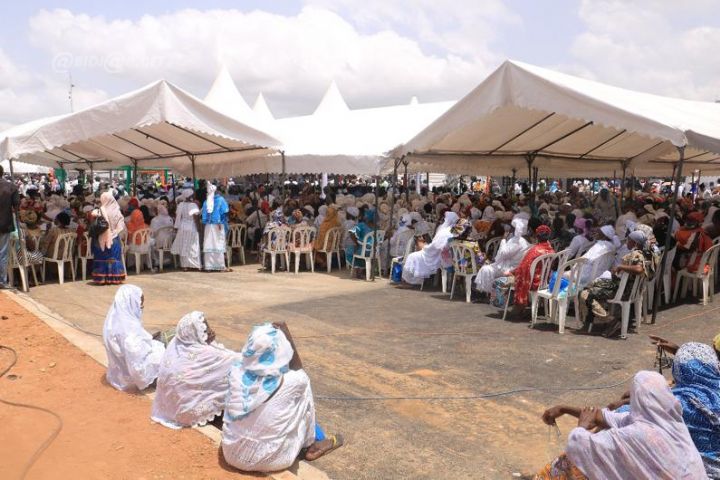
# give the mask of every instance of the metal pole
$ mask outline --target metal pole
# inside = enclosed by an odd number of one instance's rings
[[[133,197],[137,197],[138,174],[137,160],[133,160]]]
[[[177,197],[176,192],[176,176],[174,172],[172,174],[172,185],[173,197],[173,201],[176,204]]]
[[[651,323],[655,324],[659,303],[660,292],[663,291],[663,279],[665,271],[666,262],[664,257],[665,253],[669,251],[671,240],[673,222],[676,222],[675,217],[678,198],[680,189],[679,186],[683,168],[684,160],[685,146],[677,147],[679,154],[679,160],[674,177],[675,181],[675,190],[671,200],[669,218],[666,235],[665,242],[659,275],[655,284],[655,292],[653,300],[653,305]]]
[[[379,216],[379,194],[380,176],[376,176],[375,199],[374,225],[373,229],[374,231],[373,238],[373,252],[372,259],[369,266],[371,270],[371,280],[375,282],[375,276],[373,266],[373,262],[376,262],[378,265],[378,269],[379,271],[378,252],[378,240],[377,236]]]
[[[404,180],[405,190],[406,204],[409,205],[409,193],[408,172],[408,161],[403,159],[404,169]]]
[[[284,203],[285,199],[285,191],[286,169],[286,159],[284,151],[280,151],[281,155],[281,177],[280,184],[281,182],[280,188],[281,202]]]
[[[622,210],[624,203],[624,193],[626,178],[626,170],[627,166],[625,162],[623,162],[622,175],[622,180],[620,192],[620,206],[621,210]]]
[[[510,195],[511,199],[514,195],[515,191],[515,186],[517,169],[513,167],[512,172],[511,182],[510,189]]]
[[[430,185],[429,178],[430,172],[426,172],[426,178],[427,190],[429,193],[430,189]]]
[[[390,223],[391,229],[395,225],[394,221],[395,205],[395,195],[397,180],[397,173],[399,162],[396,158],[394,161],[394,165],[391,189],[392,194],[390,196],[389,201],[390,199],[391,215]],[[390,248],[388,248],[386,254],[386,265],[390,266],[391,260]],[[392,273],[390,270],[390,274]]]
[[[14,178],[14,172],[13,163],[13,159],[8,159],[9,164],[9,168],[10,172],[11,182],[13,182]]]
[[[194,155],[190,155],[190,159],[192,171],[193,185],[193,189],[194,191],[197,187],[196,171],[195,164],[195,157]]]

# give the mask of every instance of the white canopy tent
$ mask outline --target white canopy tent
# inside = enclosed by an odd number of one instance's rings
[[[179,169],[185,167],[194,174],[195,167],[201,168],[208,164],[229,161],[236,162],[272,154],[281,143],[272,136],[220,113],[192,95],[165,81],[158,81],[143,88],[71,114],[42,119],[12,128],[0,134],[0,160],[16,160],[49,167],[76,168],[80,167],[110,169],[125,166]]]
[[[329,87],[312,115],[278,119],[270,122],[267,116],[260,116],[250,121],[284,141],[281,155],[257,157],[248,161],[238,162],[217,162],[202,169],[200,173],[210,176],[228,176],[271,173],[319,174],[323,173],[376,175],[382,172],[387,161],[386,152],[428,125],[451,107],[454,102],[443,102],[420,104],[416,101],[408,105],[352,110],[347,105],[334,81]],[[240,94],[230,79],[221,71],[220,76],[226,77],[222,82],[216,80],[212,88],[217,101],[221,99],[227,105],[239,104],[237,98]],[[246,115],[245,108],[238,107],[237,112],[227,111],[229,115],[240,118]]]
[[[532,167],[538,167],[544,176],[612,175],[612,171],[629,169],[637,174],[669,174],[683,153],[685,164],[704,171],[720,170],[720,104],[683,100],[631,91],[513,61],[507,61],[444,115],[405,144],[393,150],[390,155],[408,161],[412,170],[450,173],[506,175]]]

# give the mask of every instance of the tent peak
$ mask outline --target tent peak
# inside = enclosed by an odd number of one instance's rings
[[[246,122],[250,121],[252,117],[252,111],[245,100],[242,96],[233,80],[227,67],[223,63],[209,91],[204,100],[208,105],[224,114],[236,119]]]
[[[412,96],[409,102],[409,105],[418,105],[419,103],[418,97],[416,96]]]
[[[343,113],[350,111],[348,106],[340,92],[335,81],[333,80],[326,91],[314,112],[313,115],[319,115]]]
[[[260,92],[257,97],[253,105],[252,109],[255,115],[262,121],[271,121],[275,119],[275,118],[268,106],[262,92]]]

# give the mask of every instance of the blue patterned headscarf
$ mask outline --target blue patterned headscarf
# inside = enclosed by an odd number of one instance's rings
[[[243,418],[265,402],[276,390],[280,385],[283,374],[289,371],[289,364],[294,352],[291,345],[282,331],[278,330],[269,323],[265,323],[254,327],[242,351],[242,359],[234,362],[229,374],[229,388],[224,416],[225,421],[233,421]]]
[[[692,342],[683,344],[676,353],[672,371],[676,386],[672,392],[680,402],[683,410],[683,418],[690,432],[693,441],[702,457],[706,471],[711,478],[720,478],[720,363],[716,354],[710,345]]]

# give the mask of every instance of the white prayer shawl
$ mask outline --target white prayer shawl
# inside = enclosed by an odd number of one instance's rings
[[[512,224],[515,229],[513,235],[509,238],[501,240],[500,244],[493,263],[483,266],[480,270],[475,280],[476,288],[483,292],[490,293],[493,288],[493,283],[495,279],[503,276],[506,271],[516,268],[522,260],[530,246],[529,242],[522,236],[526,233],[527,225],[527,221],[523,216],[518,218],[517,216],[513,219]]]
[[[239,357],[238,353],[231,351],[216,343],[207,344],[207,327],[203,313],[195,311],[184,316],[178,323],[175,336],[168,345],[161,364],[151,416],[152,420],[172,429],[203,425],[222,413],[228,388],[227,377],[233,361]]]
[[[681,404],[673,395],[662,375],[654,372],[640,371],[635,375],[630,393],[631,409],[629,413],[617,413],[604,409],[603,416],[610,428],[593,434],[580,426],[571,431],[568,439],[567,456],[587,477],[608,480],[686,480],[707,479],[702,460],[683,421]]]
[[[141,304],[142,290],[136,286],[127,284],[121,286],[116,293],[114,301],[107,314],[103,330],[103,340],[108,359],[107,381],[116,389],[124,391],[137,389],[142,390],[152,383],[157,377],[165,349],[163,344],[152,339],[152,337],[143,327],[141,318],[142,312]]]
[[[407,283],[417,285],[421,284],[424,279],[428,278],[438,270],[441,266],[445,267],[442,257],[443,250],[447,249],[449,239],[453,237],[451,229],[459,219],[458,215],[451,211],[447,211],[445,215],[444,223],[439,227],[431,243],[427,245],[420,251],[411,253],[405,261],[403,267],[402,277]]]
[[[214,200],[215,194],[217,187],[208,181],[207,184],[207,192],[206,205],[207,214],[209,215],[213,212],[214,208]]]
[[[612,241],[606,240],[599,240],[581,257],[589,260],[582,268],[580,276],[580,285],[585,286],[592,282],[613,265],[615,257],[614,255],[616,248]]]

